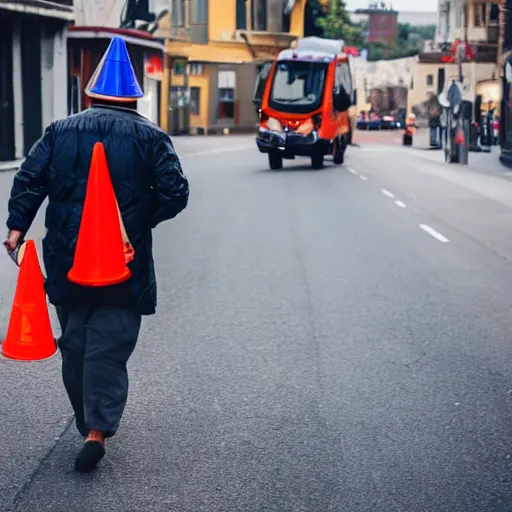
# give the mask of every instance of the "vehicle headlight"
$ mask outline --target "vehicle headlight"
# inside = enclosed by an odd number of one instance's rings
[[[269,130],[280,132],[282,131],[282,126],[280,122],[277,119],[273,118],[269,118],[267,122],[267,126]]]

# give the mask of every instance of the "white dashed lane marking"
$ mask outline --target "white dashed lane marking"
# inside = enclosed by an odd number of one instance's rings
[[[448,243],[451,241],[449,239],[431,227],[425,224],[420,224],[419,227],[425,232],[435,239],[442,243]],[[393,193],[384,188],[380,190],[384,195],[394,200],[396,197]],[[407,208],[407,205],[403,202],[397,199],[394,202],[396,206],[403,209]],[[355,170],[351,168],[346,168],[350,173],[355,175],[359,174]],[[368,181],[367,177],[363,175],[359,175],[359,178],[364,181]]]
[[[429,226],[424,224],[420,224],[422,225],[419,225],[420,229],[421,229],[437,240],[442,243],[449,243],[449,239],[435,230]]]

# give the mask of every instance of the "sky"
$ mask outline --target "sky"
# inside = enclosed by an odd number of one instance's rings
[[[438,0],[386,0],[386,3],[393,6],[393,8],[399,11],[431,11],[435,12],[437,10]],[[350,9],[364,8],[368,7],[369,0],[346,0],[347,7]]]

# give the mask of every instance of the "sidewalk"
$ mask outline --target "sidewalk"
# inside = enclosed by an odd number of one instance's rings
[[[465,170],[496,177],[512,182],[512,171],[502,164],[499,159],[500,155],[499,147],[495,147],[491,153],[477,153],[469,152],[468,165],[456,164],[450,164],[445,161],[445,155],[443,150],[435,150],[427,151],[416,148],[415,155],[424,160],[428,160],[452,168],[456,168],[460,170]]]
[[[15,160],[17,161],[0,162],[0,172],[18,170],[22,162],[22,160]]]
[[[454,164],[446,163],[445,158],[444,150],[430,149],[428,142],[428,132],[424,129],[422,136],[415,137],[413,149],[416,155],[424,159],[448,166],[452,168],[456,168],[493,176],[512,181],[512,171],[501,163],[499,159],[501,151],[499,146],[493,146],[491,153],[479,152],[469,152],[468,159],[468,165]]]

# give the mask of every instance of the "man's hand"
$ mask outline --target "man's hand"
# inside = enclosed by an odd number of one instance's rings
[[[12,251],[15,249],[22,238],[22,232],[16,230],[12,230],[10,231],[9,232],[8,237],[5,243],[5,245],[8,251]]]

